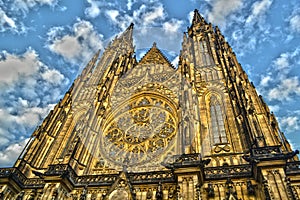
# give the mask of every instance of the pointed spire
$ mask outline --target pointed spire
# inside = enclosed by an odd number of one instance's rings
[[[195,9],[194,12],[193,21],[192,19],[192,24],[188,29],[188,34],[190,37],[194,35],[194,34],[198,34],[200,30],[200,32],[207,30],[207,27],[205,26],[209,25],[205,20],[199,13],[197,9]]]
[[[197,9],[195,9],[194,12],[194,14],[192,22],[192,26],[193,26],[200,23],[202,25],[206,25],[207,23],[204,19],[199,13]]]
[[[126,51],[132,52],[134,51],[133,42],[133,28],[134,24],[132,22],[127,29],[113,40],[112,43],[109,44],[107,49],[111,48],[109,47],[114,47],[118,49],[126,49]]]
[[[130,41],[132,42],[133,30],[134,25],[132,22],[129,26],[118,38],[121,39],[125,40]]]

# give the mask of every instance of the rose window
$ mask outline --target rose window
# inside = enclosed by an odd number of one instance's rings
[[[128,166],[145,163],[150,161],[154,158],[161,155],[163,152],[167,151],[174,142],[177,130],[177,118],[176,109],[172,103],[160,96],[150,95],[134,98],[124,105],[110,116],[109,117],[103,135],[101,139],[103,155],[112,162],[122,165],[128,165]]]

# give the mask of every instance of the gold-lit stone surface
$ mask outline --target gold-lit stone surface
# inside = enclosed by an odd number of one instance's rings
[[[70,200],[145,200],[149,199],[166,200],[204,200],[209,199],[242,200],[300,199],[300,171],[298,158],[279,128],[275,117],[249,80],[246,73],[238,62],[233,51],[218,28],[211,25],[195,10],[192,24],[184,34],[177,69],[172,65],[159,49],[155,43],[139,62],[135,57],[132,37],[133,23],[109,44],[101,55],[98,51],[74,82],[65,95],[34,132],[26,148],[13,167],[0,169],[0,199],[35,200],[65,199]]]
[[[155,157],[159,156],[168,150],[173,143],[177,132],[177,127],[176,108],[168,102],[168,100],[154,94],[143,94],[143,93],[133,98],[119,109],[118,108],[116,113],[108,118],[109,122],[106,126],[107,127],[104,131],[101,143],[101,150],[108,160],[117,164],[130,166],[140,164],[144,164],[151,161]]]

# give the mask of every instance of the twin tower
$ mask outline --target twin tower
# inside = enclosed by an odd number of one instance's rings
[[[191,25],[183,36],[182,48],[180,54],[178,68],[173,66],[154,43],[150,50],[138,62],[135,57],[132,36],[133,23],[108,45],[102,55],[97,52],[74,82],[63,98],[49,114],[38,128],[34,131],[28,144],[12,168],[0,168],[0,199],[35,200],[119,200],[201,200],[209,199],[228,200],[272,200],[300,199],[300,172],[298,158],[281,131],[275,118],[248,78],[219,29],[206,22],[196,9]]]

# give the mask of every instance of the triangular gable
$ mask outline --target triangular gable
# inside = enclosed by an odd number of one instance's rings
[[[157,48],[156,43],[153,43],[153,45],[151,49],[145,54],[139,62],[138,64],[158,64],[167,65],[173,68],[174,68],[167,58],[165,57],[161,51]]]
[[[132,187],[129,181],[128,181],[126,172],[121,172],[119,176],[115,182],[111,187],[106,196],[105,200],[108,199],[121,199],[125,200],[126,199],[130,199],[128,200],[134,199],[132,193]]]

